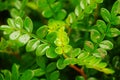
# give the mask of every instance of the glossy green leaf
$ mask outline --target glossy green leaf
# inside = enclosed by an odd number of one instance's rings
[[[79,16],[82,11],[83,10],[79,7],[81,6],[76,6],[75,9],[75,15],[78,16]]]
[[[49,18],[53,16],[53,11],[52,13],[51,9],[47,9],[43,11],[42,14],[45,18]]]
[[[59,31],[58,35],[57,33],[58,38],[56,38],[56,40],[54,42],[56,46],[60,46],[67,45],[69,42],[69,37],[66,35],[68,34],[63,31]]]
[[[50,74],[50,78],[48,79],[53,80],[58,80],[60,75],[60,72],[59,71],[55,71]]]
[[[56,32],[53,32],[49,33],[46,37],[47,41],[48,41],[53,44],[57,37],[57,36]]]
[[[110,30],[107,34],[108,37],[118,37],[116,36],[120,35],[120,30],[116,28],[110,28]]]
[[[115,71],[111,69],[106,68],[102,70],[107,74],[113,74]]]
[[[102,62],[97,65],[96,66],[100,68],[104,68],[108,65],[106,64],[108,63]]]
[[[56,13],[54,12],[59,12],[62,8],[62,3],[59,1],[58,1],[53,4],[51,6],[54,11],[52,12]]]
[[[35,69],[34,71],[33,69],[34,75],[35,76],[39,77],[45,74],[45,71],[42,69]]]
[[[32,20],[28,17],[26,17],[24,21],[24,29],[25,27],[26,31],[31,32],[33,31],[33,25]]]
[[[46,68],[46,72],[48,73],[54,71],[55,71],[56,67],[56,63],[54,62],[52,62],[49,64],[48,65]]]
[[[50,5],[51,4],[55,2],[57,0],[49,0]]]
[[[18,80],[19,78],[19,74],[20,76],[19,71],[19,66],[17,64],[13,64],[12,69],[12,80]]]
[[[30,37],[28,34],[24,34],[22,35],[18,38],[18,39],[22,46],[23,45],[24,45],[29,41]]]
[[[93,54],[95,56],[99,58],[103,58],[107,55],[107,51],[106,50],[102,48],[98,48],[98,50],[97,48]]]
[[[97,3],[103,3],[104,0],[96,0]]]
[[[80,3],[81,8],[84,9],[85,9],[87,5],[87,1],[85,0],[81,0]]]
[[[47,49],[46,54],[47,57],[50,58],[56,58],[58,56],[56,52],[55,53],[55,48],[51,46],[51,47]]]
[[[16,40],[20,35],[20,31],[15,31],[11,33],[9,37],[11,40]]]
[[[111,18],[111,14],[110,13],[107,9],[103,8],[101,8],[101,15],[102,17],[106,22],[110,22]]]
[[[112,16],[111,24],[112,23],[114,25],[119,25],[120,23],[120,16]]]
[[[72,65],[77,64],[77,59],[75,58],[67,58],[64,60],[64,64],[67,65]]]
[[[43,38],[47,35],[48,29],[46,25],[42,26],[41,27],[37,29],[36,33],[39,38]]]
[[[9,18],[8,17],[7,22],[10,27],[15,27],[15,25],[13,19]]]
[[[97,20],[97,27],[100,32],[104,34],[106,32],[108,31],[106,31],[107,27],[104,21],[100,20]]]
[[[11,16],[14,18],[18,17],[20,15],[19,11],[15,8],[12,8],[10,11]]]
[[[111,43],[109,40],[105,40],[103,41],[99,44],[100,47],[106,50],[111,50],[113,47],[112,41]]]
[[[77,48],[71,51],[70,52],[70,57],[76,57],[80,54],[81,50],[80,48]]]
[[[85,80],[83,76],[76,76],[75,80]]]
[[[63,48],[64,53],[68,53],[72,48],[73,47],[69,45],[65,45]]]
[[[63,51],[62,47],[57,47],[55,50],[56,53],[60,55],[61,53],[62,55]]]
[[[29,52],[33,51],[37,48],[40,43],[41,42],[37,39],[32,39],[31,41],[30,39],[26,46],[26,51]]]
[[[11,72],[7,70],[1,70],[1,71],[4,75],[5,76],[5,80],[11,80]]]
[[[42,9],[45,9],[49,6],[46,0],[38,0],[37,3],[38,7]],[[44,4],[43,5],[43,3],[44,3]]]
[[[37,47],[36,51],[36,55],[39,56],[41,56],[45,54],[47,49],[50,47],[46,44],[41,44]]]
[[[62,20],[66,17],[67,13],[63,8],[62,11],[61,9],[58,13],[57,11],[56,19],[61,20]]]
[[[34,74],[35,73],[31,70],[26,70],[22,75],[20,78],[20,80],[31,80],[33,78]]]
[[[96,43],[100,42],[101,38],[101,37],[100,33],[96,30],[92,30],[90,36],[91,40],[95,43]]]
[[[90,41],[85,41],[84,48],[85,50],[90,52],[90,51],[94,50],[94,44]]]
[[[15,24],[17,28],[21,29],[23,26],[23,21],[21,17],[17,17],[15,20]]]
[[[66,21],[68,24],[75,22],[76,18],[75,13],[70,13],[67,18]]]
[[[60,69],[64,69],[66,67],[64,63],[64,59],[63,58],[59,58],[57,62],[57,68]]]
[[[120,7],[119,9],[120,5],[120,1],[118,0],[113,4],[113,6],[111,12],[111,14],[117,16],[115,15],[120,14]]]
[[[6,25],[1,25],[0,28],[0,30],[5,30],[10,29],[10,26]]]

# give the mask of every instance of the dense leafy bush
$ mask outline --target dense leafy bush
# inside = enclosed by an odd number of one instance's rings
[[[1,16],[0,26],[1,34],[0,32],[1,37],[0,48],[0,59],[1,63],[0,67],[1,69],[0,76],[0,80],[116,80],[120,78],[120,59],[119,55],[120,39],[119,34],[120,36],[120,0],[113,1],[105,0],[47,0],[21,0],[23,1],[15,0],[6,0],[4,1],[0,0],[0,8],[1,14],[6,16]]]

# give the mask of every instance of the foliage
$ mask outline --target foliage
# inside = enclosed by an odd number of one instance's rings
[[[118,47],[119,47],[115,39],[117,38],[119,41],[120,29],[119,31],[120,19],[120,0],[116,0],[112,6],[111,11],[103,7],[105,3],[103,0],[75,0],[77,1],[71,0],[29,0],[31,1],[25,0],[20,1],[18,0],[8,0],[4,1],[0,1],[0,11],[8,10],[11,17],[7,19],[7,24],[0,25],[0,30],[3,31],[3,36],[1,37],[0,48],[0,55],[3,56],[7,54],[6,56],[14,56],[15,59],[9,58],[14,61],[11,62],[12,68],[11,70],[7,69],[1,69],[0,76],[0,80],[66,80],[70,79],[79,80],[99,80],[98,74],[103,77],[100,80],[115,80],[120,77],[118,70],[120,70],[119,63],[120,65],[120,57],[114,53],[112,53],[116,51],[111,51]],[[70,75],[63,71],[70,71],[69,67],[70,67],[77,71],[80,75],[77,74],[71,77],[73,69]],[[6,59],[8,58],[3,58]]]

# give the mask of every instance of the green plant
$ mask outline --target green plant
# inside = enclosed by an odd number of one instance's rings
[[[107,57],[109,57],[109,51],[114,48],[113,45],[114,37],[118,37],[120,34],[120,30],[116,27],[120,25],[120,8],[119,10],[120,4],[120,0],[118,0],[114,3],[112,7],[111,12],[105,8],[101,8],[100,3],[103,3],[103,0],[65,0],[67,1],[61,0],[42,0],[32,1],[25,0],[21,1],[15,0],[14,1],[10,0],[11,1],[0,2],[3,8],[0,8],[1,11],[5,9],[9,10],[11,17],[7,19],[7,25],[0,25],[0,30],[2,30],[4,35],[1,39],[0,46],[0,54],[4,55],[6,52],[8,55],[13,55],[18,62],[12,62],[14,63],[11,71],[5,69],[1,70],[0,76],[0,80],[67,80],[68,77],[63,70],[67,70],[68,66],[72,68],[82,75],[80,76],[76,74],[74,80],[97,80],[96,78],[90,76],[97,74],[99,70],[101,72],[105,72],[102,74],[112,74],[116,71],[113,70],[109,60]],[[33,19],[33,20],[28,16],[32,13],[37,15],[39,20]],[[118,79],[112,75],[110,78],[113,80]],[[9,4],[7,3],[10,2],[9,7],[6,8],[5,4]],[[93,73],[89,73],[91,69]],[[119,64],[119,57],[117,57],[118,61]],[[66,1],[70,3],[68,5]],[[104,79],[109,79],[108,77]]]

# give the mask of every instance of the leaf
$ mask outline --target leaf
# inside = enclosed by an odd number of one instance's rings
[[[28,42],[30,38],[29,34],[24,34],[22,35],[18,38],[18,39],[21,44],[19,45],[24,45]]]
[[[62,8],[62,3],[60,1],[56,1],[55,3],[51,5],[51,6],[54,11],[54,13],[59,12]]]
[[[104,33],[108,32],[106,31],[107,29],[107,27],[104,21],[100,20],[97,20],[97,27],[100,32],[104,34]]]
[[[94,50],[94,44],[90,41],[85,41],[84,48],[85,50],[90,52],[90,51]]]
[[[75,80],[85,80],[83,76],[76,76]]]
[[[56,38],[56,40],[54,42],[56,46],[60,46],[67,45],[69,42],[69,37],[68,37],[66,32],[62,31],[58,31],[57,37],[59,38]]]
[[[98,50],[97,48],[93,54],[95,56],[99,58],[103,58],[107,55],[107,51],[106,50],[102,48],[98,48]]]
[[[38,0],[37,3],[38,7],[42,9],[45,9],[49,6],[46,0]],[[43,3],[44,3],[44,4],[43,5]]]
[[[15,25],[13,19],[9,18],[8,17],[7,22],[10,27],[15,27]]]
[[[67,13],[63,8],[61,11],[60,9],[59,13],[58,11],[55,18],[59,20],[62,20],[66,17]]]
[[[103,41],[99,44],[100,47],[106,50],[111,50],[113,47],[112,41],[111,43],[109,40],[105,40]]]
[[[10,15],[14,18],[18,17],[20,15],[18,10],[16,8],[12,8],[10,11]]]
[[[64,60],[64,64],[67,65],[72,65],[77,64],[77,59],[75,58],[67,58]]]
[[[28,17],[26,17],[24,21],[24,28],[27,30],[25,31],[32,32],[33,28],[33,24],[31,19]]]
[[[20,76],[19,71],[19,66],[17,64],[13,64],[12,69],[12,80],[18,80],[19,78],[19,74]]]
[[[7,70],[1,70],[1,71],[4,75],[5,76],[5,80],[11,80],[11,72]]]
[[[91,40],[95,43],[96,43],[100,42],[101,38],[101,37],[100,33],[96,30],[92,30],[90,36]]]
[[[64,53],[68,53],[72,48],[73,47],[69,45],[65,45],[63,48]]]
[[[119,25],[120,23],[120,16],[112,16],[111,21],[112,24],[115,25]]]
[[[0,28],[0,30],[5,30],[10,29],[10,26],[6,25],[1,25]]]
[[[47,49],[46,54],[47,57],[50,58],[56,58],[58,56],[56,52],[55,53],[55,48],[51,46],[51,47]]]
[[[79,16],[81,14],[82,10],[80,7],[81,6],[76,6],[75,8],[75,12],[74,10],[76,16]]]
[[[51,62],[50,65],[49,63],[46,69],[46,72],[49,73],[53,71],[55,71],[56,67],[56,63],[55,62]]]
[[[87,5],[87,1],[85,0],[81,0],[80,3],[81,8],[84,9],[85,9]]]
[[[74,13],[70,13],[67,18],[66,21],[68,24],[75,22],[76,18],[75,14]]]
[[[47,35],[48,29],[46,25],[42,26],[41,27],[37,29],[36,33],[37,35],[40,39],[45,37]]]
[[[97,3],[103,3],[104,0],[96,0]]]
[[[104,73],[109,74],[113,74],[115,71],[111,69],[105,68],[103,69]]]
[[[118,37],[116,36],[120,35],[120,30],[116,28],[110,28],[110,30],[107,34],[108,37]]]
[[[36,58],[36,62],[38,66],[41,66],[39,67],[45,70],[46,68],[46,64],[47,60],[46,57],[42,56],[37,56]]]
[[[36,51],[36,55],[39,56],[43,56],[44,55],[46,51],[49,47],[47,44],[41,44],[37,47]]]
[[[51,9],[45,9],[42,13],[42,14],[45,18],[49,18],[53,16],[53,13]]]
[[[34,74],[32,70],[26,70],[22,75],[20,78],[20,80],[31,80],[33,78]]]
[[[108,65],[106,64],[108,63],[102,62],[97,65],[96,66],[100,68],[104,68]]]
[[[62,47],[57,47],[55,50],[56,53],[60,55],[61,53],[62,55],[63,51]]]
[[[40,43],[41,42],[37,39],[32,39],[31,41],[30,39],[26,46],[26,51],[29,52],[33,51],[37,48]]]
[[[55,39],[56,41],[57,36],[56,32],[53,32],[49,33],[46,37],[47,41],[48,41],[53,44],[54,44]]]
[[[111,18],[111,14],[110,13],[107,9],[103,8],[101,8],[101,15],[102,17],[106,22],[110,22]]]
[[[111,14],[115,16],[118,14],[120,14],[120,7],[119,9],[120,5],[120,1],[116,0],[118,1],[114,1],[116,2],[114,3],[111,10]]]
[[[48,79],[53,80],[58,80],[60,75],[59,71],[55,71],[50,74],[50,78]]]
[[[59,58],[57,62],[57,68],[60,69],[64,69],[66,67],[64,63],[64,59],[63,58]]]
[[[33,70],[34,74],[34,76],[39,77],[45,74],[45,71],[44,70],[40,68],[41,69],[37,69]]]
[[[17,28],[21,29],[23,26],[23,21],[21,17],[17,17],[15,20],[15,24]]]
[[[11,40],[16,40],[20,35],[20,31],[15,31],[11,33],[9,37]]]
[[[80,48],[77,48],[73,50],[69,53],[71,53],[70,56],[70,57],[74,57],[73,58],[78,56],[80,54],[81,50]]]

